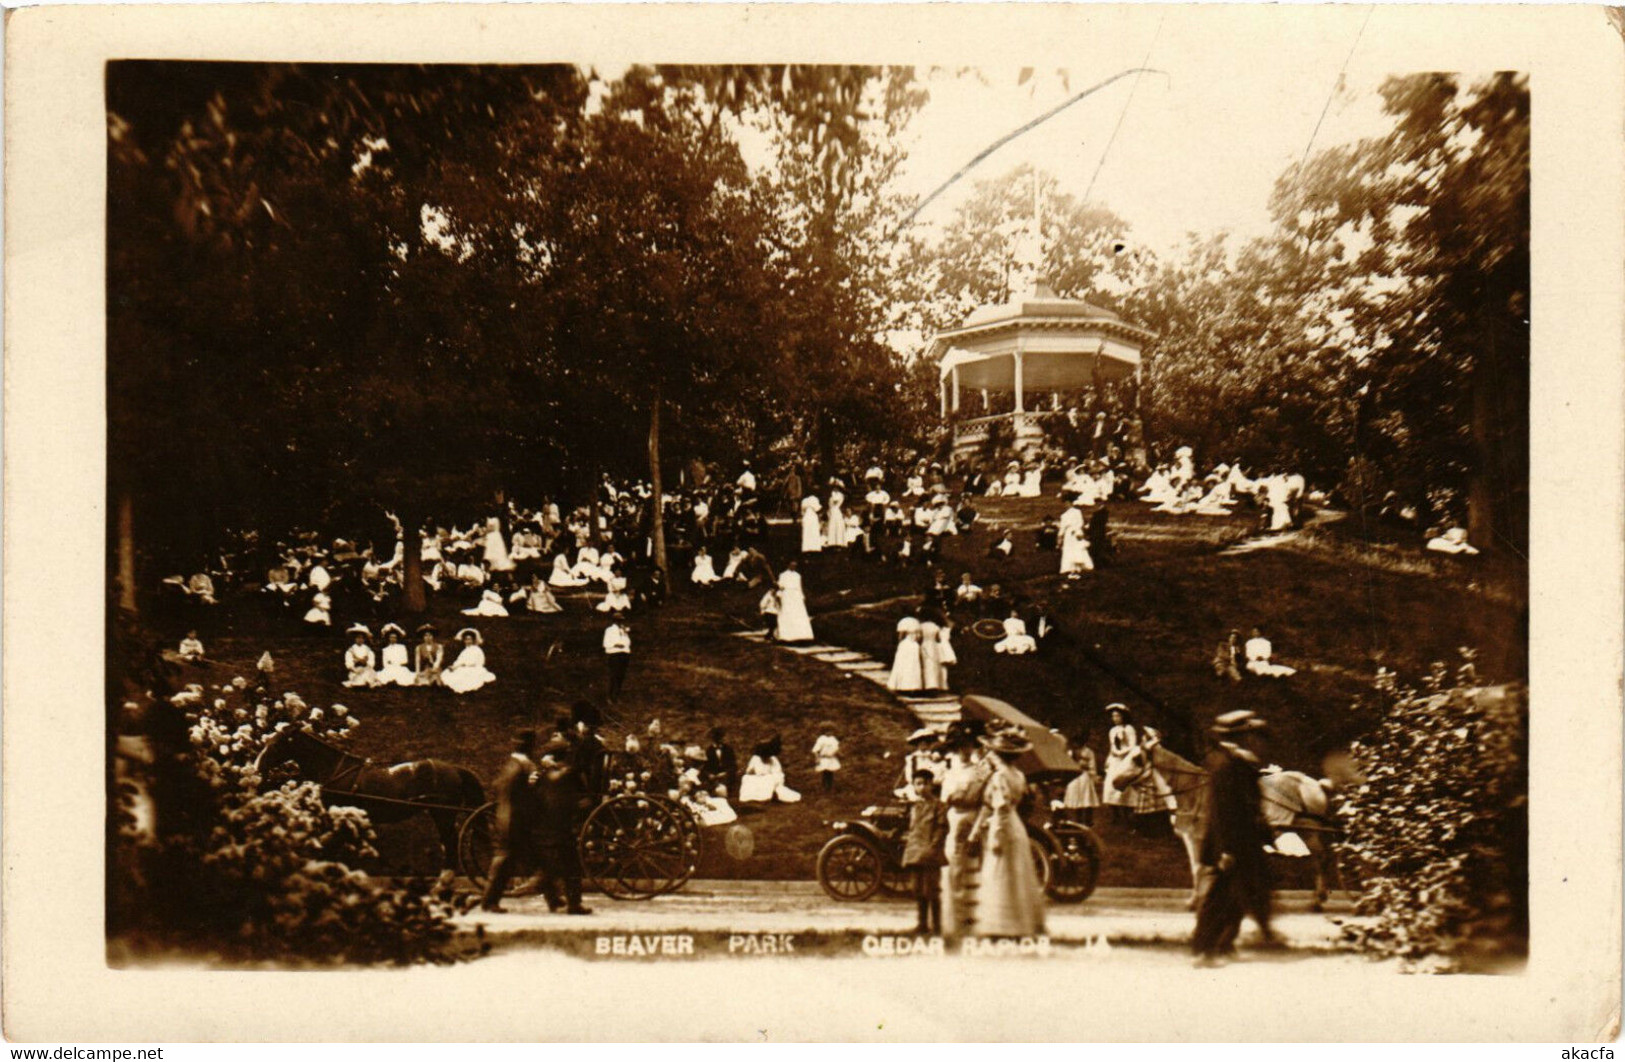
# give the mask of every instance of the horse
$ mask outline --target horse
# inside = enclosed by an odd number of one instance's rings
[[[487,801],[483,784],[471,770],[432,759],[405,762],[386,767],[335,746],[304,729],[287,728],[270,737],[255,760],[255,771],[263,781],[276,768],[291,765],[295,778],[320,784],[324,805],[357,807],[366,812],[373,824],[392,824],[426,813],[434,823],[442,845],[442,871],[455,873],[457,866],[457,837],[461,819]]]
[[[1337,832],[1327,785],[1298,771],[1270,771],[1260,775],[1259,784],[1265,818],[1280,845],[1285,834],[1297,836],[1308,850],[1316,878],[1311,910],[1321,911],[1329,894],[1329,883],[1340,880],[1328,835]],[[1153,769],[1161,773],[1177,806],[1171,817],[1173,829],[1184,845],[1192,874],[1192,893],[1188,906],[1195,909],[1201,872],[1200,847],[1208,816],[1208,771],[1170,751],[1153,734],[1118,772],[1118,786],[1125,789]]]

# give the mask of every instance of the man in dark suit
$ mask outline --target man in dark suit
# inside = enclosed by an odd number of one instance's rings
[[[535,732],[526,730],[516,736],[510,756],[498,774],[494,787],[496,804],[494,845],[495,854],[488,871],[489,880],[482,902],[482,909],[493,912],[503,911],[500,902],[517,864],[531,863],[539,807],[532,780],[538,769],[532,758],[535,742]]]
[[[1209,964],[1232,952],[1244,916],[1252,915],[1267,943],[1274,943],[1270,927],[1271,888],[1264,847],[1272,837],[1263,817],[1259,785],[1261,733],[1265,728],[1265,721],[1246,709],[1222,714],[1211,729],[1221,745],[1209,758],[1210,783],[1209,818],[1200,849],[1201,873],[1208,883],[1198,908],[1192,948],[1200,963]]]
[[[733,748],[725,742],[725,730],[721,727],[714,727],[710,732],[711,744],[706,748],[705,777],[707,786],[713,790],[720,785],[725,787],[725,795],[731,799],[735,796],[738,778],[737,760]]]
[[[584,806],[590,803],[572,761],[577,750],[568,741],[556,739],[543,746],[538,755],[539,765],[537,796],[539,807],[537,834],[542,890],[551,911],[584,916],[592,912],[582,904],[582,872],[577,845]]]

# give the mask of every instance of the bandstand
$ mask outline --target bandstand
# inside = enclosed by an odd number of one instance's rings
[[[978,452],[999,421],[1010,420],[1016,451],[1028,452],[1043,442],[1047,418],[1067,415],[1053,400],[1048,409],[1028,407],[1030,401],[1072,390],[1093,384],[1139,377],[1143,349],[1157,338],[1155,333],[1128,322],[1115,313],[1082,300],[1060,298],[1040,283],[1033,293],[1002,304],[984,306],[971,313],[961,325],[935,334],[926,355],[938,361],[942,418],[952,424],[956,464]],[[991,394],[1013,394],[1012,412],[986,415]],[[980,395],[983,415],[961,417],[963,396],[966,390]]]

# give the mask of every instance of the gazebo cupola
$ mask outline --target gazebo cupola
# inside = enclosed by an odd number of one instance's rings
[[[1036,447],[1044,437],[1044,419],[1065,414],[1055,409],[1028,409],[1034,396],[1069,391],[1098,382],[1112,382],[1139,375],[1143,349],[1157,338],[1155,333],[1125,321],[1115,313],[1082,300],[1059,298],[1046,285],[1037,284],[1033,293],[1002,304],[984,306],[971,313],[961,325],[935,334],[926,354],[938,362],[942,418],[953,420],[955,461],[977,452],[995,423],[1009,417],[1018,452]],[[985,413],[989,394],[1012,394],[1013,411],[961,419],[962,396],[966,389],[981,394]]]

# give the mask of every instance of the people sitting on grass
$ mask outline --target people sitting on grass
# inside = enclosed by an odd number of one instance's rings
[[[624,578],[617,576],[612,576],[609,582],[604,599],[595,606],[597,611],[608,613],[625,613],[631,610],[632,604],[627,593],[627,582]]]
[[[441,673],[441,683],[457,694],[466,694],[479,689],[495,681],[496,676],[486,668],[486,657],[482,647],[483,639],[479,632],[473,628],[464,628],[457,633],[456,638],[462,646],[455,661]]]
[[[589,580],[583,576],[577,576],[566,555],[561,552],[555,556],[551,573],[548,580],[550,585],[557,588],[575,588],[587,585]]]
[[[527,586],[518,588],[509,598],[511,603],[523,603],[528,612],[540,614],[551,614],[561,612],[562,608],[539,572],[534,572]]]
[[[317,591],[312,598],[311,607],[304,616],[304,622],[311,625],[328,627],[332,625],[331,610],[332,600],[327,594]]]
[[[1036,652],[1038,647],[1037,641],[1028,633],[1027,625],[1021,617],[1017,608],[1011,607],[1008,615],[1003,622],[1005,636],[994,644],[994,652],[1010,655],[1023,655]]]
[[[1442,534],[1430,539],[1427,543],[1428,550],[1456,555],[1476,555],[1480,551],[1469,543],[1467,530],[1455,525]]]
[[[495,589],[488,588],[482,591],[480,599],[472,608],[461,610],[461,614],[467,616],[490,617],[495,618],[506,617],[510,614],[503,603],[501,594]]]
[[[747,551],[737,544],[731,548],[726,565],[721,577],[723,581],[744,581],[749,577],[740,570],[748,555]]]
[[[355,624],[346,631],[353,639],[344,656],[346,676],[342,684],[347,687],[373,687],[380,684],[376,673],[376,656],[370,645],[371,631],[365,625]]]
[[[395,623],[387,623],[381,628],[380,635],[386,640],[379,657],[381,665],[377,673],[378,684],[408,687],[415,685],[416,676],[409,664],[410,654],[404,642],[405,631]]]
[[[1241,664],[1243,657],[1243,649],[1238,630],[1232,629],[1225,640],[1220,643],[1215,651],[1212,663],[1213,670],[1218,678],[1235,683],[1242,682]]]
[[[1263,636],[1258,627],[1253,627],[1249,638],[1245,644],[1246,670],[1250,673],[1259,676],[1277,678],[1290,676],[1296,674],[1296,669],[1288,666],[1277,664],[1272,661],[1273,648],[1269,640]]]
[[[705,546],[700,546],[694,556],[691,580],[695,585],[702,587],[710,587],[721,581],[721,577],[716,573],[713,560]]]
[[[200,664],[204,662],[205,654],[205,648],[198,636],[198,630],[189,630],[178,646],[178,656],[184,662],[192,664]]]
[[[1001,529],[989,546],[987,553],[988,557],[998,561],[1007,560],[1013,554],[1014,544],[1011,532],[1007,529]]]
[[[739,785],[739,803],[794,803],[801,801],[801,795],[787,786],[785,772],[780,761],[782,750],[782,738],[776,734],[771,738],[757,745],[753,751]]]
[[[436,628],[431,624],[425,624],[416,629],[421,639],[413,653],[415,685],[419,686],[436,687],[442,685],[442,680],[444,657],[444,646],[438,642]]]
[[[982,588],[974,583],[970,572],[964,572],[961,577],[960,584],[955,588],[954,601],[957,607],[974,609],[982,599]]]

